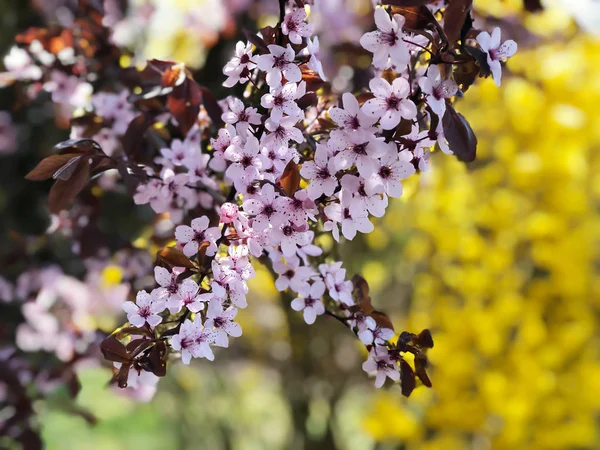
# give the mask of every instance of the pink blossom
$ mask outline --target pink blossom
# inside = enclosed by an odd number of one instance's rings
[[[233,321],[237,313],[237,309],[233,307],[229,307],[224,312],[221,303],[217,300],[212,300],[209,305],[207,312],[207,319],[204,325],[208,329],[213,331],[215,345],[226,348],[228,347],[228,336],[239,337],[242,335],[242,329],[239,324]]]
[[[364,371],[369,373],[376,372],[376,377],[375,386],[378,388],[382,387],[387,377],[394,381],[398,381],[400,378],[400,373],[397,364],[389,356],[387,348],[382,346],[374,346],[370,353],[368,360],[364,362],[362,367]]]
[[[142,327],[146,322],[152,328],[156,327],[162,321],[162,317],[158,314],[165,309],[165,301],[161,299],[158,291],[154,289],[150,295],[146,291],[142,290],[137,293],[136,299],[135,303],[131,302],[125,302],[123,305],[123,310],[127,313],[128,321],[135,327]]]
[[[366,114],[379,119],[381,127],[385,130],[390,130],[395,128],[400,122],[402,118],[409,120],[415,119],[417,113],[417,109],[414,103],[406,98],[409,93],[410,89],[407,79],[401,78],[396,78],[391,85],[384,78],[375,78],[370,81],[369,85],[371,90],[376,97],[365,102],[362,109]]]
[[[397,152],[396,144],[389,144],[390,150],[383,155],[381,157],[377,163],[374,171],[366,181],[365,186],[365,192],[369,195],[374,195],[380,193],[384,193],[392,198],[396,198],[402,196],[402,185],[400,180],[404,179],[415,173],[415,169],[410,160],[412,159],[400,158]]]
[[[307,51],[309,55],[309,59],[307,65],[312,71],[317,72],[319,76],[323,81],[327,81],[325,74],[324,74],[319,52],[320,48],[319,38],[315,36],[311,41],[310,37],[307,41]]]
[[[271,226],[276,227],[280,225],[284,220],[285,209],[288,204],[287,198],[276,194],[273,185],[269,184],[265,184],[261,190],[261,194],[259,198],[246,200],[243,203],[243,209],[248,213],[254,216],[252,227],[259,232],[265,230]]]
[[[291,222],[284,222],[278,227],[274,228],[271,237],[272,241],[274,245],[281,245],[282,252],[285,257],[290,257],[296,254],[297,246],[307,245],[310,241],[310,236],[308,233],[308,225],[299,226]]]
[[[296,83],[301,81],[302,75],[300,70],[294,61],[295,57],[295,52],[289,43],[286,48],[273,44],[268,46],[270,54],[261,55],[256,58],[258,68],[263,71],[267,72],[266,80],[268,85],[273,88],[280,86],[283,76],[289,83]]]
[[[211,361],[215,358],[209,344],[214,342],[214,334],[212,331],[202,327],[198,315],[193,322],[188,319],[181,325],[179,332],[171,338],[171,345],[173,349],[181,352],[182,362],[187,365],[190,361],[192,357],[197,358],[205,358]]]
[[[435,64],[428,67],[427,76],[419,78],[418,83],[422,91],[427,97],[427,102],[435,114],[436,113],[442,119],[446,109],[446,99],[450,98],[456,94],[458,87],[456,83],[450,79],[442,79],[439,69]]]
[[[250,127],[250,125],[257,125],[261,123],[261,114],[258,113],[256,108],[252,107],[245,108],[243,103],[240,99],[233,97],[228,97],[227,100],[229,111],[222,114],[222,120],[226,123],[231,124],[235,124],[238,134],[246,133]]]
[[[166,305],[172,315],[173,314],[179,313],[184,306],[191,312],[196,313],[203,309],[204,309],[204,298],[198,294],[199,288],[198,284],[193,279],[187,278],[178,287],[176,294],[172,295],[167,302]]]
[[[501,44],[501,28],[495,27],[491,35],[484,31],[478,34],[477,41],[482,50],[487,54],[487,61],[492,73],[493,78],[497,86],[501,86],[501,75],[502,77],[501,61],[505,60],[513,56],[517,50],[517,46],[516,42],[512,40],[508,40]]]
[[[368,129],[376,123],[377,119],[373,117],[366,115],[361,109],[357,99],[352,93],[344,93],[342,96],[343,108],[335,107],[330,108],[329,114],[333,121],[342,129],[348,131],[354,131],[362,129]]]
[[[314,161],[309,161],[303,164],[299,174],[310,181],[307,191],[309,198],[314,200],[322,195],[331,196],[338,185],[338,181],[335,177],[337,170],[337,164],[334,158],[329,158],[327,146],[317,143],[317,148],[314,157]]]
[[[392,19],[383,8],[376,8],[374,13],[377,31],[365,33],[360,40],[360,44],[367,50],[373,53],[373,64],[376,68],[381,69],[389,67],[390,63],[394,66],[402,68],[407,65],[410,59],[410,55],[407,47],[403,39],[402,27],[405,21],[404,17],[399,14],[395,14]]]
[[[270,118],[278,124],[281,120],[284,113],[288,116],[294,118],[298,121],[302,118],[303,112],[295,101],[305,95],[306,91],[306,83],[303,81],[298,84],[294,83],[286,83],[285,85],[272,88],[271,92],[263,95],[261,99],[261,105],[265,108],[270,110]]]
[[[314,270],[307,266],[300,266],[300,259],[296,256],[286,257],[284,262],[281,258],[273,261],[273,269],[279,276],[276,281],[275,285],[278,291],[283,291],[289,288],[296,292],[303,288],[307,284],[310,277],[315,274]]]
[[[283,34],[288,36],[290,41],[295,44],[302,44],[302,38],[310,36],[312,30],[310,26],[305,22],[307,15],[304,8],[295,8],[290,13],[286,14],[281,25],[281,30]]]
[[[325,313],[325,308],[321,299],[325,291],[325,285],[323,281],[317,280],[311,285],[302,287],[299,293],[300,296],[292,301],[291,306],[295,311],[303,311],[303,316],[306,323],[310,325],[314,323],[317,316]]]
[[[235,56],[224,66],[223,73],[228,77],[222,85],[226,87],[232,87],[239,82],[243,84],[247,82],[251,75],[251,70],[256,67],[255,58],[252,54],[252,44],[249,42],[245,44],[239,40],[236,45]]]
[[[191,226],[183,225],[178,226],[175,231],[175,236],[179,244],[185,244],[183,248],[183,252],[186,256],[190,257],[198,253],[199,248],[205,241],[209,244],[206,250],[206,256],[213,256],[217,250],[217,246],[216,242],[220,236],[220,231],[218,227],[209,227],[209,220],[207,216],[203,216],[192,220]]]

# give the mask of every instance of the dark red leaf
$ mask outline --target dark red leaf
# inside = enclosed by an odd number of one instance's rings
[[[443,29],[451,45],[458,40],[465,21],[472,5],[472,0],[449,0],[449,3],[444,13],[444,20]]]
[[[223,111],[217,100],[213,94],[206,87],[200,86],[200,89],[202,97],[202,103],[208,114],[210,118],[217,128],[221,128],[223,124],[222,115]]]
[[[193,125],[197,122],[200,109],[200,105],[202,102],[202,93],[200,87],[194,80],[186,79],[184,83],[174,88],[167,100],[167,105],[171,113],[178,123],[182,133],[186,135]]]
[[[142,152],[145,134],[148,129],[154,122],[154,117],[151,115],[143,113],[134,118],[129,124],[124,136],[123,137],[123,148],[126,155],[131,159],[135,161],[139,158]]]
[[[164,377],[166,374],[166,362],[167,350],[165,342],[161,340],[161,341],[156,342],[156,344],[150,351],[148,355],[141,358],[140,363],[144,369],[151,372],[159,377]]]
[[[411,342],[416,346],[427,349],[434,347],[434,342],[430,330],[425,329],[418,335],[411,335]]]
[[[401,359],[400,362],[400,372],[401,376],[400,381],[402,393],[404,396],[409,397],[413,390],[415,389],[416,385],[415,375],[411,367],[405,360]]]
[[[61,154],[68,153],[93,154],[104,154],[101,147],[95,140],[87,138],[81,138],[77,139],[70,139],[62,142],[54,146],[54,150]]]
[[[90,163],[89,158],[85,157],[80,159],[73,173],[68,180],[64,180],[58,179],[50,190],[48,200],[50,212],[57,213],[64,209],[66,209],[70,203],[83,189],[88,184],[90,173]]]
[[[185,267],[191,269],[197,270],[196,265],[186,256],[180,250],[175,247],[165,247],[157,252],[157,259],[156,257],[158,263],[165,263],[173,267]]]
[[[262,54],[270,53],[269,52],[268,46],[262,38],[246,29],[244,29],[243,32],[246,37],[246,39],[256,47],[257,53]]]
[[[543,10],[544,9],[542,3],[541,5],[541,0],[524,0],[524,6],[527,11],[534,12],[538,12]]]
[[[300,184],[301,179],[297,164],[292,160],[290,160],[283,173],[279,181],[281,187],[288,197],[292,197],[298,189]]]
[[[403,29],[414,30],[423,30],[428,24],[436,22],[436,20],[430,10],[424,5],[418,6],[394,7],[391,10],[392,14],[401,14],[405,19],[405,24],[403,25]]]
[[[31,181],[42,181],[51,178],[60,169],[71,160],[80,156],[79,154],[69,153],[71,154],[52,155],[45,158],[39,162],[37,166],[28,173],[25,178]]]
[[[476,155],[477,139],[472,129],[464,117],[459,113],[448,103],[442,122],[444,133],[450,148],[461,162],[471,162],[475,159]]]
[[[427,357],[423,354],[417,354],[414,359],[415,369],[416,374],[423,384],[427,387],[432,387],[432,384],[426,372],[426,368],[428,364]]]
[[[114,335],[110,335],[103,340],[100,345],[100,349],[105,359],[112,362],[116,362],[125,364],[129,364],[131,361],[131,356],[127,350],[126,346],[121,343]]]

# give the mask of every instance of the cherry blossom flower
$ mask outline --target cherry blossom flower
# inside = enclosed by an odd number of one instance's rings
[[[375,325],[374,327],[372,322],[371,324],[370,322],[369,327],[358,333],[359,338],[363,344],[368,345],[374,344],[383,346],[387,340],[388,341],[394,337],[394,330]]]
[[[298,121],[303,117],[303,112],[295,101],[305,95],[306,91],[306,83],[303,81],[298,84],[294,83],[289,83],[272,89],[270,93],[263,95],[261,99],[261,105],[265,108],[270,110],[270,116],[272,120],[278,123],[281,121],[284,113]]]
[[[226,123],[231,124],[235,124],[238,134],[246,133],[251,125],[257,125],[261,123],[261,114],[258,113],[256,108],[252,107],[245,108],[243,102],[239,99],[235,97],[228,97],[227,104],[229,109],[230,110],[222,114],[222,120]]]
[[[259,178],[260,170],[262,166],[262,161],[260,157],[259,142],[254,136],[249,136],[244,145],[230,145],[225,152],[225,157],[233,163],[226,169],[225,176],[239,184],[243,180],[251,181]]]
[[[290,41],[295,44],[302,44],[302,38],[310,36],[312,31],[310,26],[305,21],[307,16],[305,8],[295,8],[290,13],[286,14],[281,25],[281,30],[283,34],[288,36]]]
[[[205,358],[211,361],[215,358],[209,344],[214,341],[214,335],[212,331],[202,327],[198,315],[193,322],[188,319],[185,320],[181,326],[178,334],[174,335],[171,339],[171,345],[173,349],[181,352],[182,362],[187,365],[190,361],[192,357],[197,358]]]
[[[379,69],[383,69],[392,65],[398,67],[402,67],[407,65],[410,59],[410,55],[407,47],[403,39],[402,27],[405,21],[404,17],[399,14],[395,14],[392,19],[383,8],[376,8],[374,14],[377,31],[369,32],[363,35],[360,40],[362,47],[373,53],[373,66]]]
[[[299,246],[310,244],[310,236],[308,233],[308,227],[305,223],[302,227],[291,222],[284,222],[278,227],[274,228],[271,238],[274,245],[281,245],[282,254],[286,257],[290,257],[296,254],[297,248],[298,244]]]
[[[172,295],[166,304],[171,314],[175,314],[181,311],[184,306],[191,312],[196,313],[203,309],[204,309],[204,297],[198,295],[199,287],[197,283],[193,280],[189,278],[183,281],[179,286],[176,294]]]
[[[175,231],[175,237],[180,244],[185,244],[183,248],[183,252],[186,256],[190,257],[198,253],[200,246],[205,242],[209,243],[205,254],[212,257],[217,251],[216,241],[220,238],[220,231],[218,227],[209,227],[209,220],[207,216],[203,216],[192,220],[191,226],[183,225],[178,226]]]
[[[385,150],[385,142],[383,138],[375,138],[363,133],[351,133],[347,143],[345,140],[332,138],[328,143],[335,143],[331,146],[340,152],[335,157],[338,170],[348,169],[355,164],[360,174],[364,177],[368,177],[374,171],[376,163],[375,161]]]
[[[220,221],[225,224],[231,223],[238,218],[239,210],[238,205],[230,202],[222,203],[219,213]]]
[[[342,190],[352,197],[353,201],[357,201],[365,209],[372,215],[376,217],[383,217],[388,203],[387,197],[379,194],[381,193],[369,194],[366,191],[366,182],[363,177],[347,174],[342,177],[341,182]]]
[[[52,100],[53,102],[69,106],[73,108],[82,108],[87,106],[90,101],[93,88],[91,84],[80,80],[74,76],[70,76],[57,70],[52,71],[50,80],[44,84],[44,89],[52,94]]]
[[[172,272],[165,268],[161,267],[155,267],[154,270],[155,279],[160,287],[155,290],[159,298],[169,301],[173,295],[176,295],[179,289],[179,284],[177,280],[178,276],[184,270],[175,268],[174,267]]]
[[[317,208],[315,203],[309,196],[306,190],[303,189],[296,192],[290,200],[285,213],[295,224],[300,225],[306,223],[309,219],[316,222],[315,214],[317,213]]]
[[[497,86],[501,86],[501,75],[502,77],[501,61],[505,60],[513,56],[517,50],[517,43],[512,40],[508,40],[501,44],[501,31],[499,27],[495,27],[491,35],[484,31],[478,34],[476,39],[479,45],[484,52],[487,53],[487,61],[492,73],[493,78]]]
[[[261,144],[266,147],[273,148],[287,147],[290,140],[300,143],[304,142],[304,138],[301,131],[297,128],[295,126],[298,121],[296,117],[284,117],[278,122],[277,122],[270,118],[266,120],[265,125],[266,129],[271,133],[265,134],[261,140]]]
[[[404,179],[416,172],[414,167],[411,163],[411,157],[405,158],[400,158],[395,143],[389,143],[390,150],[383,155],[377,163],[375,170],[366,181],[365,186],[365,192],[369,195],[374,195],[378,193],[384,193],[390,197],[395,198],[402,196],[402,185],[400,180]],[[409,154],[409,152],[400,152],[403,156]]]
[[[370,233],[374,228],[373,224],[369,221],[367,211],[359,202],[351,201],[350,204],[344,205],[337,203],[332,203],[325,208],[325,214],[330,220],[329,224],[326,223],[326,230],[332,230],[335,241],[339,241],[339,232],[336,224],[341,224],[342,234],[346,239],[351,240],[356,236],[357,231],[364,233]]]
[[[283,291],[289,288],[298,293],[303,287],[307,285],[310,277],[316,273],[311,267],[305,266],[300,266],[300,260],[296,255],[288,257],[284,261],[280,258],[274,261],[273,262],[273,269],[279,276],[276,281],[275,285],[278,291]]]
[[[291,306],[295,311],[303,311],[303,316],[306,323],[310,325],[314,323],[317,316],[325,313],[325,308],[321,299],[325,291],[325,284],[323,281],[317,280],[312,285],[303,287],[299,292],[300,297],[297,298],[292,301]]]
[[[135,303],[131,302],[125,302],[123,305],[123,309],[127,314],[128,321],[135,327],[142,327],[146,322],[152,328],[156,327],[162,321],[162,317],[158,314],[165,309],[165,301],[161,299],[157,290],[152,291],[150,294],[143,290],[137,293]]]
[[[209,163],[209,167],[216,172],[223,172],[227,167],[227,161],[224,154],[225,151],[232,143],[237,134],[235,128],[229,124],[226,127],[219,130],[217,139],[211,137],[210,141],[214,151],[213,152],[212,157]]]
[[[313,71],[318,73],[320,78],[324,81],[327,81],[323,69],[322,63],[319,55],[320,47],[319,38],[315,36],[311,41],[310,37],[307,41],[307,50],[309,57],[307,64],[308,68]]]
[[[214,342],[215,345],[226,348],[228,347],[228,336],[239,337],[242,335],[242,329],[239,324],[233,321],[237,313],[237,309],[232,307],[227,308],[224,312],[221,303],[217,300],[212,300],[209,304],[207,312],[207,318],[204,325],[208,330],[213,330]]]
[[[340,267],[335,270],[329,270],[325,276],[325,281],[330,297],[334,300],[349,306],[353,305],[354,301],[352,297],[352,291],[353,289],[352,282],[346,279],[346,269],[342,268],[340,262]]]
[[[382,387],[387,377],[394,381],[398,381],[400,378],[400,373],[397,365],[390,357],[387,348],[382,346],[374,346],[370,353],[368,360],[363,363],[362,367],[364,371],[369,373],[376,372],[376,377],[375,386],[378,388]]]
[[[280,86],[283,76],[289,83],[296,83],[301,81],[302,75],[300,70],[294,61],[295,57],[295,52],[289,43],[286,48],[271,43],[268,47],[270,53],[258,56],[256,60],[259,69],[267,72],[266,80],[268,85],[273,88]]]
[[[39,80],[42,76],[42,71],[40,67],[34,63],[34,62],[27,51],[19,47],[13,46],[8,54],[3,59],[4,65],[8,72],[17,80]]]
[[[223,73],[228,77],[222,85],[226,87],[232,87],[239,82],[243,84],[247,82],[251,75],[251,70],[256,67],[255,58],[252,54],[252,44],[249,42],[245,44],[240,41],[236,45],[235,56],[224,66]]]
[[[189,151],[187,145],[182,141],[178,139],[174,139],[171,143],[170,148],[164,148],[160,150],[161,153],[166,160],[166,162],[170,163],[175,166],[181,166],[184,160],[188,155]]]
[[[414,103],[406,98],[409,93],[410,89],[407,79],[401,78],[396,78],[391,85],[383,78],[375,78],[370,81],[369,86],[375,97],[365,102],[362,108],[366,114],[380,119],[381,127],[385,130],[394,129],[400,122],[402,118],[410,120],[414,119],[417,114],[417,109]]]
[[[276,194],[273,185],[269,184],[265,184],[262,189],[260,197],[256,199],[251,199],[243,201],[243,208],[246,212],[255,216],[252,223],[252,227],[257,231],[264,231],[270,226],[277,227],[285,220],[284,212],[288,202],[286,198]]]
[[[446,99],[456,95],[458,88],[457,84],[452,79],[442,79],[438,66],[432,65],[428,67],[427,76],[419,78],[418,83],[423,93],[427,95],[427,102],[435,114],[436,113],[442,119],[446,109]]]
[[[364,129],[368,129],[376,123],[377,119],[367,115],[361,110],[359,103],[355,96],[350,93],[344,93],[342,96],[343,108],[335,107],[330,108],[329,114],[333,121],[342,129],[348,131],[354,131]]]
[[[337,170],[337,164],[334,158],[329,158],[328,154],[329,152],[325,145],[317,143],[317,148],[315,152],[314,161],[308,161],[302,165],[300,172],[302,176],[311,181],[307,188],[308,197],[314,200],[318,198],[322,195],[331,196],[338,185],[338,181],[335,177]]]

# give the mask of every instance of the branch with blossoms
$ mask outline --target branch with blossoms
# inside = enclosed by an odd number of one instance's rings
[[[129,323],[104,340],[101,348],[105,358],[115,364],[115,382],[122,386],[166,375],[169,358],[178,357],[187,365],[194,358],[215,359],[214,348],[229,346],[229,338],[242,336],[242,329],[234,320],[239,309],[247,307],[248,282],[255,274],[254,263],[265,261],[276,275],[275,288],[295,294],[290,306],[310,324],[326,314],[351,329],[370,354],[362,369],[376,375],[375,384],[381,388],[387,378],[400,382],[404,395],[410,395],[418,379],[428,387],[426,350],[434,346],[430,332],[397,334],[388,316],[372,307],[367,282],[357,275],[349,280],[342,263],[318,245],[315,237],[329,233],[337,243],[374,230],[370,217],[383,218],[390,199],[402,196],[402,180],[428,169],[430,152],[437,148],[466,162],[475,158],[477,140],[466,119],[452,105],[479,76],[492,76],[499,86],[501,79],[501,62],[516,53],[514,40],[501,43],[499,28],[490,34],[472,28],[471,2],[451,0],[445,5],[379,6],[374,13],[375,30],[364,34],[359,44],[372,58],[368,88],[339,94],[327,82],[319,52],[319,38],[313,35],[304,1],[281,2],[281,18],[276,27],[266,27],[236,45],[235,54],[225,66],[223,87],[244,93],[217,101],[209,90],[198,83],[184,65],[169,61],[151,60],[142,71],[128,71],[122,93],[95,92],[92,110],[73,121],[72,139],[57,146],[58,153],[45,159],[27,177],[33,180],[56,179],[49,198],[51,211],[63,210],[90,181],[115,168],[138,205],[147,204],[158,214],[167,215],[175,225],[176,247],[161,250],[154,271],[157,288],[138,291],[135,301],[123,305]],[[412,367],[405,359],[406,352],[414,355]]]

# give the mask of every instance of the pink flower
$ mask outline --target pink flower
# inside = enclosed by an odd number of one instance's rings
[[[487,61],[492,73],[493,78],[497,86],[501,86],[501,78],[502,74],[501,67],[501,61],[511,57],[517,52],[517,43],[512,40],[508,40],[501,44],[501,30],[497,26],[493,31],[491,37],[490,34],[484,31],[479,34],[476,39],[482,50],[487,53]]]
[[[388,377],[394,381],[398,381],[400,378],[400,373],[397,364],[390,357],[386,347],[376,346],[371,350],[368,360],[364,362],[362,367],[364,371],[369,373],[376,372],[376,377],[375,386],[378,388],[382,387]]]
[[[427,76],[419,78],[418,83],[423,93],[427,95],[427,102],[435,114],[436,113],[442,119],[446,109],[446,99],[450,98],[456,94],[458,87],[454,81],[449,79],[443,80],[440,73],[439,68],[435,65],[433,65],[428,67]]]
[[[290,42],[297,44],[302,44],[302,38],[310,36],[311,32],[311,27],[305,22],[307,15],[304,8],[295,8],[290,13],[286,14],[281,25],[281,30],[284,35],[288,35]]]
[[[295,255],[297,250],[297,245],[302,246],[310,243],[310,236],[308,233],[308,226],[299,226],[291,222],[285,222],[281,225],[273,229],[271,238],[274,245],[281,245],[282,254],[286,257],[290,257]]]
[[[339,232],[336,225],[341,223],[342,233],[346,239],[351,240],[356,236],[357,231],[364,233],[370,233],[374,228],[373,224],[369,221],[366,209],[358,202],[353,200],[349,202],[333,203],[325,207],[325,213],[331,222],[325,223],[325,229],[333,232],[334,239],[339,242]]]
[[[221,223],[227,224],[232,223],[238,217],[239,211],[238,205],[233,203],[227,202],[222,205],[219,211],[219,215]]]
[[[403,39],[402,27],[405,21],[403,15],[395,14],[392,19],[383,8],[376,8],[374,13],[377,31],[365,33],[360,40],[360,44],[367,50],[373,53],[373,66],[379,69],[388,68],[390,64],[401,69],[408,64],[410,57],[409,51]]]
[[[295,57],[295,52],[289,43],[286,48],[273,44],[268,46],[270,53],[263,55],[257,56],[257,64],[259,69],[267,72],[266,80],[268,85],[273,88],[281,85],[282,77],[285,76],[287,82],[296,83],[301,81],[302,75],[300,70],[294,61]]]
[[[137,293],[136,302],[125,302],[123,305],[123,310],[127,313],[128,321],[135,327],[142,327],[146,322],[152,329],[162,322],[162,317],[158,314],[165,309],[165,301],[161,299],[157,290],[153,290],[151,294],[149,294],[143,290]]]
[[[204,298],[198,295],[199,287],[197,283],[189,278],[183,281],[179,286],[176,294],[172,295],[166,304],[171,314],[175,314],[181,311],[184,306],[191,312],[196,313],[203,309],[204,309]]]
[[[322,195],[331,196],[338,185],[338,181],[335,177],[337,170],[337,165],[335,159],[328,157],[328,148],[324,145],[317,142],[317,148],[314,157],[314,161],[309,161],[303,164],[299,173],[305,178],[311,181],[307,189],[309,198],[314,200],[318,198]]]
[[[374,344],[379,345],[384,345],[386,341],[391,340],[394,336],[394,331],[391,329],[378,326],[377,325],[373,326],[374,320],[369,325],[369,327],[358,333],[359,338],[363,344],[368,345]]]
[[[184,160],[188,155],[189,151],[187,146],[182,141],[178,139],[174,139],[171,143],[170,148],[164,148],[160,150],[161,153],[164,158],[175,166],[181,166]]]
[[[171,345],[173,349],[181,352],[182,362],[187,365],[190,361],[192,357],[197,358],[203,357],[211,361],[215,358],[209,344],[213,342],[214,336],[210,329],[202,328],[198,315],[193,322],[188,319],[181,325],[179,332],[171,338]]]
[[[179,274],[183,271],[182,268],[173,268],[173,272],[171,272],[165,268],[161,267],[154,267],[154,273],[156,282],[158,283],[160,287],[156,289],[157,294],[160,298],[168,301],[172,296],[177,294],[179,288],[179,284],[177,280]]]
[[[178,226],[175,231],[175,236],[179,244],[185,244],[183,248],[183,252],[186,256],[191,257],[197,253],[201,244],[205,242],[210,243],[205,252],[207,256],[213,256],[217,250],[217,246],[216,242],[220,236],[220,231],[218,227],[209,227],[209,220],[207,216],[203,216],[192,220],[191,226],[183,225]]]
[[[292,301],[291,306],[295,311],[303,311],[303,316],[306,323],[310,325],[314,323],[317,316],[325,313],[325,308],[321,299],[325,291],[325,285],[323,281],[317,280],[312,285],[303,287],[299,292],[300,296]]]
[[[256,108],[251,107],[245,108],[243,102],[239,99],[235,97],[227,97],[227,104],[229,108],[229,111],[222,114],[222,120],[226,123],[231,124],[235,124],[238,133],[241,134],[246,132],[250,127],[250,125],[257,125],[261,123],[261,114],[258,113]]]
[[[376,217],[383,217],[388,203],[387,197],[380,194],[381,193],[370,194],[366,192],[366,182],[363,177],[347,174],[342,177],[341,182],[342,189],[345,193],[344,195],[351,196],[352,200],[357,202],[372,215]]]
[[[383,129],[386,130],[394,129],[400,122],[402,118],[409,120],[415,119],[417,113],[417,109],[414,103],[406,98],[410,90],[407,80],[403,78],[396,78],[391,85],[384,78],[375,78],[370,81],[369,86],[376,98],[366,101],[362,108],[365,114],[378,118]]]
[[[209,163],[209,167],[216,172],[224,172],[227,166],[227,162],[224,154],[226,150],[233,142],[233,140],[236,135],[236,131],[234,127],[228,124],[226,127],[219,130],[217,139],[213,138],[209,139],[213,148],[213,152],[212,157]]]
[[[296,292],[303,288],[307,284],[310,277],[315,273],[313,269],[307,266],[300,266],[300,259],[296,256],[292,256],[285,259],[285,263],[282,259],[278,259],[273,262],[273,270],[280,275],[276,281],[275,285],[278,291],[283,291],[289,288]]]
[[[296,192],[290,200],[285,213],[295,224],[300,225],[307,223],[308,219],[316,221],[315,215],[318,211],[315,202],[309,198],[307,191],[303,189]]]
[[[300,143],[304,142],[304,138],[301,131],[294,126],[298,121],[296,117],[283,117],[278,123],[271,118],[268,118],[265,123],[265,127],[270,133],[262,136],[261,143],[262,145],[269,148],[278,148],[287,146],[290,140]]]
[[[227,80],[222,85],[226,87],[232,87],[239,82],[240,83],[246,83],[251,75],[251,70],[256,67],[255,60],[252,54],[252,44],[249,42],[245,44],[239,40],[236,45],[235,56],[224,66],[223,73],[228,76]]]
[[[362,176],[367,177],[375,170],[376,162],[376,158],[385,152],[385,142],[383,138],[375,138],[371,135],[364,133],[357,132],[349,134],[348,142],[343,139],[330,139],[329,143],[334,143],[333,148],[340,151],[335,157],[336,163],[339,170],[347,169],[355,165]]]
[[[341,268],[341,264],[339,269],[331,271],[325,275],[325,281],[330,297],[334,300],[349,306],[353,305],[354,301],[352,297],[352,290],[353,288],[351,280],[346,280],[346,269]]]
[[[255,216],[252,223],[252,227],[257,231],[263,231],[269,228],[269,226],[278,227],[285,219],[284,213],[288,202],[287,198],[276,194],[273,185],[269,184],[265,184],[262,189],[260,197],[256,199],[251,199],[243,201],[243,208],[246,212]]]
[[[215,345],[226,348],[228,347],[228,336],[239,337],[242,335],[242,329],[239,324],[233,321],[237,313],[237,309],[233,307],[229,307],[224,311],[221,303],[217,300],[211,300],[208,307],[207,314],[207,319],[204,324],[206,329],[213,330]]]
[[[389,145],[390,149],[378,160],[374,171],[366,181],[365,186],[365,192],[369,195],[374,195],[380,193],[384,193],[390,197],[395,198],[402,196],[402,185],[400,180],[404,179],[416,172],[410,158],[399,158],[396,144],[390,143]]]
[[[366,115],[360,108],[358,101],[354,95],[350,93],[344,93],[342,96],[343,108],[335,107],[330,108],[329,114],[334,122],[342,129],[348,131],[354,131],[359,130],[362,128],[367,129],[371,127],[376,123],[377,119]]]
[[[298,122],[303,116],[303,112],[295,101],[305,95],[306,91],[306,82],[300,82],[299,84],[293,83],[287,83],[284,85],[273,88],[270,93],[263,95],[261,99],[261,105],[267,109],[271,109],[270,115],[272,120],[278,123],[282,120],[284,112],[287,116],[295,118]]]
[[[230,145],[225,152],[225,157],[233,163],[227,169],[225,175],[235,183],[239,183],[243,180],[251,181],[259,178],[260,170],[262,166],[262,161],[260,157],[259,146],[259,142],[256,137],[250,135],[244,144]]]

